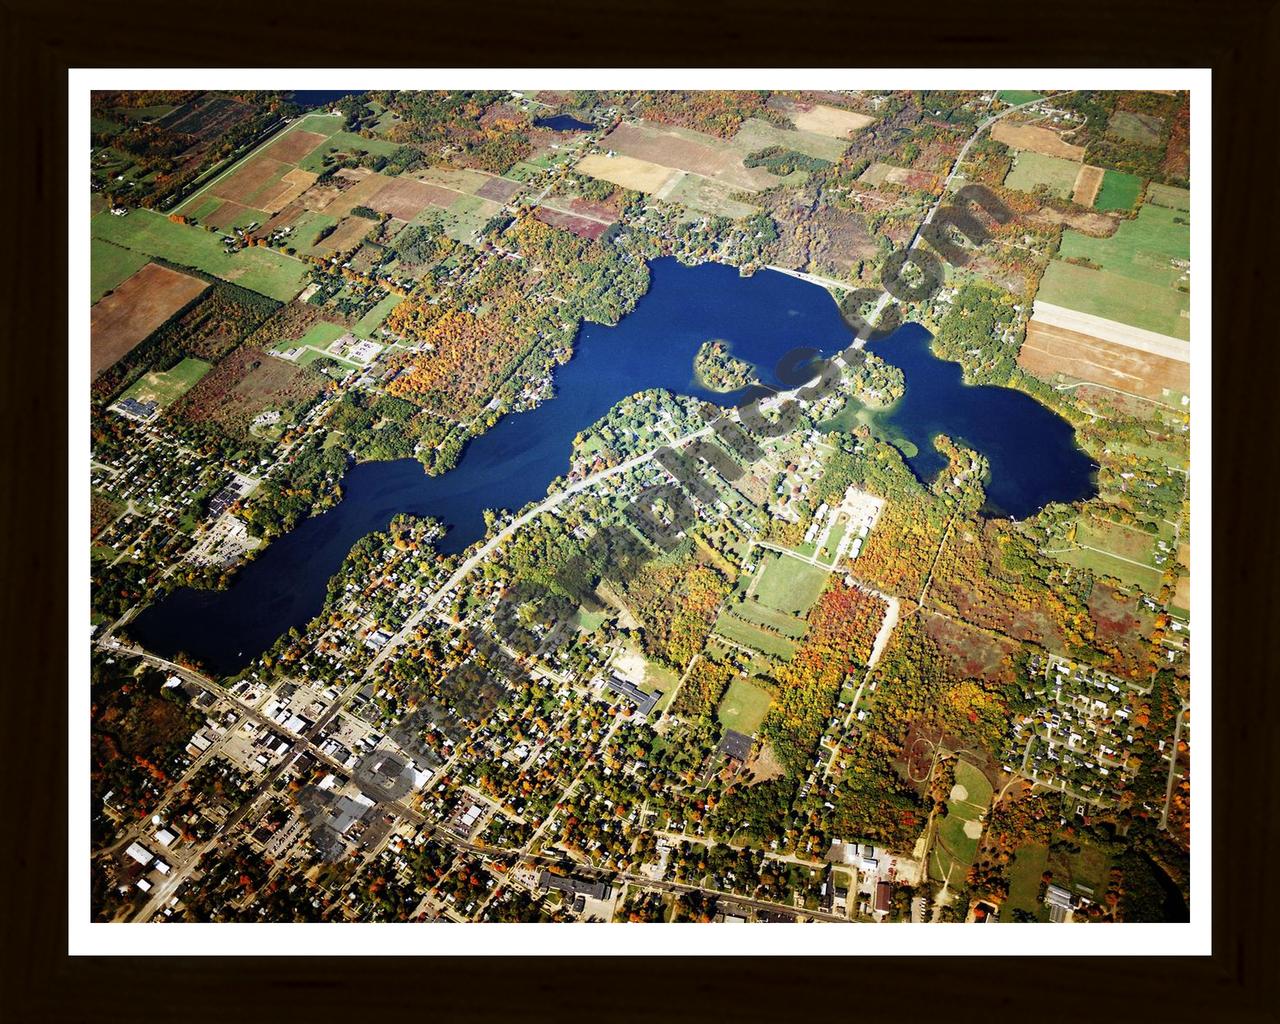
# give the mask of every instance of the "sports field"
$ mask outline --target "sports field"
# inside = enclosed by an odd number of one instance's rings
[[[1039,185],[1045,186],[1051,193],[1063,199],[1071,196],[1081,164],[1059,157],[1047,156],[1029,151],[1018,152],[1003,184],[1007,187],[1030,193]]]
[[[1102,184],[1092,205],[1099,210],[1114,210],[1127,211],[1132,210],[1143,188],[1143,179],[1133,175],[1106,169]]]
[[[209,362],[191,358],[185,358],[168,371],[146,374],[127,390],[121,398],[132,398],[139,401],[155,401],[161,409],[167,407],[189,390],[213,367]]]
[[[1189,294],[1178,287],[1185,284],[1186,264],[1190,256],[1190,235],[1187,215],[1181,211],[1144,204],[1135,219],[1122,222],[1111,238],[1094,238],[1073,230],[1064,231],[1059,256],[1087,260],[1094,266],[1082,266],[1055,259],[1047,268],[1036,299],[1185,340],[1189,338]]]
[[[91,302],[96,302],[106,294],[144,266],[148,261],[146,256],[95,237],[91,242],[90,258],[91,284]]]
[[[962,882],[969,867],[973,863],[983,829],[982,821],[992,797],[992,787],[982,772],[965,761],[957,760],[955,765],[954,782],[947,803],[947,813],[938,826],[929,866],[930,874],[940,881],[950,880],[958,883]]]
[[[140,254],[162,258],[177,265],[195,268],[280,301],[288,301],[301,290],[308,276],[307,266],[299,260],[263,247],[248,248],[228,255],[219,236],[196,227],[178,224],[153,211],[138,209],[121,218],[103,212],[91,218],[91,233],[94,238],[111,242]]]
[[[762,560],[761,575],[755,587],[754,595],[761,604],[779,611],[796,615],[805,615],[826,586],[828,574],[823,570],[792,557],[770,552],[767,559]]]
[[[998,93],[998,98],[1003,102],[1013,106],[1017,106],[1043,99],[1045,94],[1027,90],[1003,90]]]
[[[771,694],[743,678],[735,678],[718,707],[717,718],[722,726],[750,736],[758,729],[768,710],[771,700]]]

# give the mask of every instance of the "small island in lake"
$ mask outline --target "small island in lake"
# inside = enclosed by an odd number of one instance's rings
[[[731,355],[727,341],[709,340],[700,346],[694,358],[694,368],[696,376],[701,385],[711,391],[722,393],[737,391],[759,382],[751,364]]]

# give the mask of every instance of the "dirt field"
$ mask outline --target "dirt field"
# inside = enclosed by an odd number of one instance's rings
[[[459,198],[458,193],[433,185],[405,178],[391,179],[363,203],[378,212],[385,212],[400,220],[410,221],[429,205],[445,209]]]
[[[744,189],[758,191],[776,183],[777,179],[764,168],[747,168],[743,165],[741,155],[725,142],[688,130],[647,125],[621,124],[602,141],[601,146],[627,156],[690,172]]]
[[[492,180],[502,180],[473,169],[437,167],[430,167],[413,172],[418,181],[468,194],[478,194],[480,189]]]
[[[260,211],[253,211],[249,208],[228,200],[220,203],[216,209],[203,218],[202,223],[220,230],[226,231],[234,226],[243,228],[256,219],[262,224],[262,217],[267,215]]]
[[[1084,147],[1072,145],[1062,140],[1059,134],[1048,129],[1027,125],[1011,124],[1007,120],[997,121],[990,131],[994,139],[1016,149],[1027,150],[1049,156],[1059,157],[1081,163],[1085,155]]]
[[[1190,574],[1188,573],[1180,576],[1174,590],[1173,603],[1176,607],[1190,611],[1191,601]]]
[[[327,253],[344,252],[357,246],[374,226],[375,222],[361,217],[351,216],[339,224],[332,233],[317,243],[313,248],[316,252]]]
[[[1048,223],[1068,226],[1093,237],[1109,237],[1116,232],[1119,221],[1115,218],[1102,213],[1090,212],[1065,213],[1049,207],[1043,207],[1036,213],[1029,215],[1027,219],[1032,222]]]
[[[352,208],[358,205],[369,205],[369,201],[392,180],[362,168],[341,170],[334,176],[335,184],[322,190],[314,188],[308,191],[304,200],[311,209],[319,210],[334,218],[340,219],[349,213]],[[316,204],[312,206],[313,196]]]
[[[264,194],[260,201],[264,204],[260,208],[274,214],[295,201],[316,181],[317,175],[299,168],[294,168],[283,175],[279,188],[274,190],[264,190]]]
[[[328,138],[321,134],[296,129],[290,131],[263,150],[261,155],[279,161],[296,164]]]
[[[1092,207],[1103,179],[1104,174],[1103,169],[1087,165],[1081,165],[1075,181],[1072,193],[1072,201],[1084,207]]]
[[[209,190],[211,194],[247,206],[254,207],[259,193],[266,192],[273,183],[281,181],[285,173],[293,169],[292,165],[269,157],[259,155],[212,185]]]
[[[150,263],[140,269],[91,308],[91,373],[94,377],[114,364],[182,308],[202,293],[209,286],[205,281]]]
[[[594,239],[599,237],[610,225],[601,221],[585,218],[571,213],[542,206],[535,210],[534,216],[544,223],[570,232],[580,237]]]
[[[874,117],[833,107],[786,101],[779,109],[789,117],[797,129],[840,139],[846,139],[854,132],[861,129],[874,122]],[[775,105],[772,98],[769,106]]]
[[[608,181],[624,188],[652,194],[661,190],[678,172],[669,167],[644,160],[621,155],[610,157],[603,154],[592,154],[582,159],[575,168],[578,172]]]
[[[493,177],[473,191],[475,195],[505,204],[512,198],[521,191],[524,186],[520,183],[501,177]]]
[[[1018,357],[1018,364],[1025,370],[1044,379],[1059,373],[1073,379],[1090,381],[1128,393],[1155,400],[1162,400],[1164,388],[1185,394],[1190,387],[1188,363],[1049,324],[1034,318],[1028,324],[1027,336]]]

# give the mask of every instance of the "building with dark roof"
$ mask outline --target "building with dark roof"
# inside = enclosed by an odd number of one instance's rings
[[[750,736],[731,730],[726,730],[717,747],[718,752],[740,762],[745,762],[750,755],[754,741]]]
[[[662,695],[659,691],[651,694],[642,690],[633,683],[611,674],[604,680],[605,686],[614,693],[627,699],[635,705],[640,714],[646,715],[650,714]]]
[[[549,890],[554,889],[572,897],[581,896],[599,900],[608,899],[611,894],[610,884],[602,881],[588,882],[566,876],[555,875],[544,869],[540,874],[538,884],[541,889]]]
[[[880,880],[876,886],[874,908],[876,912],[888,912],[892,906],[892,884],[886,880]]]

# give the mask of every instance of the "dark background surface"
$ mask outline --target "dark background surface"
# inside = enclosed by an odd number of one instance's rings
[[[79,7],[56,0],[7,0],[0,9],[0,56],[6,126],[0,168],[9,226],[0,294],[7,330],[0,413],[8,470],[0,504],[4,519],[0,744],[4,754],[3,969],[0,1016],[4,1021],[265,1020],[313,1019],[483,1021],[586,1017],[596,1020],[979,1020],[1272,1021],[1280,1019],[1275,852],[1280,803],[1277,793],[1275,602],[1277,457],[1274,280],[1264,269],[1275,251],[1280,14],[1274,2],[887,4],[786,7],[774,1],[698,7],[688,3],[585,3],[580,0],[439,8],[398,0],[374,6],[138,3]],[[255,62],[280,66],[848,66],[856,60],[884,66],[1213,66],[1214,289],[1213,832],[1214,955],[1190,959],[879,959],[856,956],[875,940],[869,929],[832,931],[831,951],[850,958],[528,960],[68,958],[66,952],[67,807],[66,414],[67,67],[104,66],[238,66]],[[705,951],[715,953],[715,930],[707,929]]]

